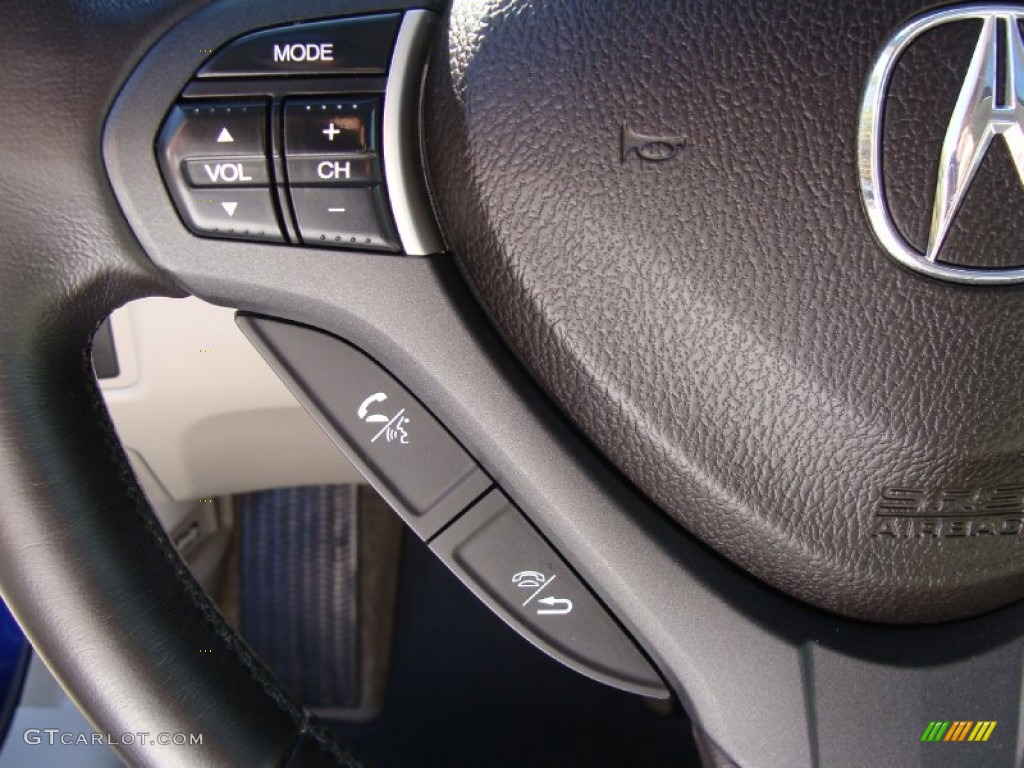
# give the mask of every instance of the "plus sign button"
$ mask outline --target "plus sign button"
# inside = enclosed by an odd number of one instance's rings
[[[286,105],[285,128],[285,149],[287,156],[301,155],[375,152],[378,114],[378,99],[354,98],[289,101]]]

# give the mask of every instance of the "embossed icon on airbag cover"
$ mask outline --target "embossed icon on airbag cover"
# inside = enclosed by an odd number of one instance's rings
[[[1005,536],[1020,536],[1024,530],[1024,485],[1018,484],[987,488],[935,488],[929,489],[902,487],[885,488],[881,494],[870,536],[874,538],[900,539],[905,538],[972,538],[993,539]]]
[[[628,125],[623,124],[621,136],[622,150],[622,161],[625,162],[633,157],[650,162],[663,162],[671,159],[679,154],[685,148],[686,142],[684,137],[661,136],[643,134],[630,129]]]

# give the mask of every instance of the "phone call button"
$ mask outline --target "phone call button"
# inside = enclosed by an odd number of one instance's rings
[[[540,649],[579,672],[610,685],[647,696],[662,698],[669,696],[662,680],[625,632],[567,564],[500,490],[493,490],[432,541],[431,547],[466,585],[509,624]]]

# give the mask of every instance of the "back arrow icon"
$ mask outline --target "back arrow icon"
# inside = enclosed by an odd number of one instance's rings
[[[537,615],[562,615],[569,614],[573,608],[573,604],[571,599],[551,597],[539,598],[537,602],[551,607],[546,609],[538,608]]]

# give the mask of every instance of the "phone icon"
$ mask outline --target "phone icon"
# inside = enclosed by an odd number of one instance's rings
[[[387,416],[378,413],[370,414],[368,409],[375,403],[381,403],[387,400],[388,396],[382,392],[378,392],[368,396],[360,405],[357,410],[357,414],[360,419],[368,423],[385,423],[390,420]]]
[[[516,573],[512,579],[514,584],[521,588],[537,588],[545,584],[548,580],[547,576],[539,572],[531,570],[527,570]]]

